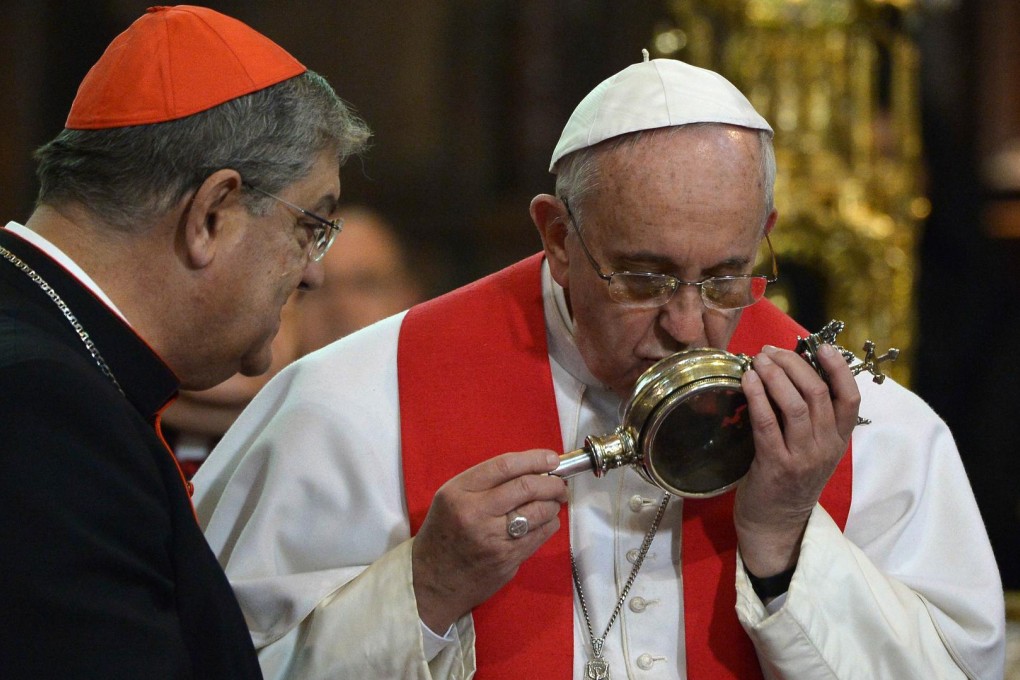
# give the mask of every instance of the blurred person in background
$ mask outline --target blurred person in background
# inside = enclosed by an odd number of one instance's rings
[[[405,248],[395,227],[381,213],[366,206],[353,205],[342,208],[341,213],[345,220],[345,241],[350,250],[341,257],[325,258],[326,274],[321,289],[311,292],[298,291],[293,301],[295,333],[298,355],[302,356],[391,315],[407,309],[423,299],[423,286],[411,272]]]

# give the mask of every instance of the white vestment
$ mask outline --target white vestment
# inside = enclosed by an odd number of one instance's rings
[[[195,477],[196,507],[208,539],[231,580],[249,624],[267,678],[469,678],[475,670],[471,616],[462,618],[442,641],[421,626],[412,590],[410,540],[400,449],[396,350],[402,315],[396,315],[310,355],[283,370],[258,394]],[[891,380],[876,386],[864,375],[857,380],[862,394],[861,414],[875,421],[854,431],[852,503],[844,534],[819,505],[810,520],[789,592],[765,608],[753,591],[738,559],[736,582],[738,617],[755,645],[766,677],[862,679],[1002,678],[1004,660],[1004,612],[1001,583],[989,543],[954,442],[945,424],[917,397]],[[598,479],[586,474],[570,479],[570,534],[595,635],[602,634],[663,493],[627,468]],[[683,502],[674,497],[618,618],[606,640],[604,653],[615,678],[685,679],[680,530]],[[573,342],[562,294],[542,267],[547,334],[564,451],[580,448],[586,435],[610,433],[619,423],[620,400],[590,376]],[[574,678],[581,680],[591,646],[575,595]],[[521,677],[541,677],[541,659]]]

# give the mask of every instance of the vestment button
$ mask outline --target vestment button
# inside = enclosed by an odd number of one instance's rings
[[[653,656],[647,653],[643,653],[636,660],[636,665],[642,670],[650,670],[656,661],[665,661],[667,657],[661,656]]]
[[[653,503],[653,502],[646,499],[639,495],[634,495],[629,500],[629,507],[634,513],[641,512],[644,508]]]
[[[635,597],[630,599],[629,603],[629,607],[632,612],[639,613],[643,612],[647,607],[648,603],[644,598],[640,597]]]

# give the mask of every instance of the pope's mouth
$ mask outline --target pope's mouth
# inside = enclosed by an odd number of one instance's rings
[[[639,361],[639,365],[641,368],[642,372],[646,371],[652,366],[671,355],[672,354],[666,354],[660,357],[648,358],[644,358]]]
[[[638,381],[652,366],[656,364],[658,360],[648,359],[640,359],[627,377],[626,386],[626,390],[615,390],[622,396],[628,396]]]

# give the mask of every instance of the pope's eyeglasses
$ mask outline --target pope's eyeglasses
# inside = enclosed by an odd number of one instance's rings
[[[757,302],[764,296],[767,285],[778,280],[777,262],[769,237],[765,235],[771,261],[772,276],[748,275],[712,276],[699,281],[684,281],[670,274],[628,271],[605,273],[588,248],[566,199],[562,198],[567,214],[587,258],[597,275],[608,283],[610,297],[615,303],[634,308],[652,308],[664,305],[672,299],[680,286],[695,286],[699,288],[702,299],[707,308],[718,310],[733,310],[747,307]]]
[[[320,261],[329,249],[342,229],[344,220],[340,218],[330,220],[304,209],[249,183],[245,182],[245,186],[254,191],[267,197],[271,198],[313,220],[318,223],[312,229],[312,237],[308,246],[308,256],[313,261]]]

